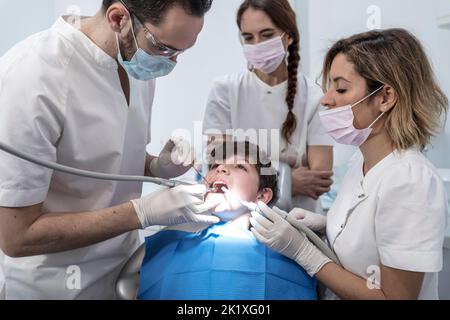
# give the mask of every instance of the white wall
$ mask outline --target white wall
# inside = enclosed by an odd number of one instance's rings
[[[0,55],[2,55],[10,48],[19,41],[24,39],[30,35],[48,28],[53,24],[58,16],[70,13],[80,12],[83,15],[92,15],[100,8],[101,0],[40,0],[36,1],[32,0],[0,0],[0,26],[1,39],[0,44]]]
[[[343,37],[368,30],[368,22],[373,24],[373,13],[368,14],[367,10],[371,6],[379,7],[379,16],[382,28],[393,27],[403,27],[413,32],[423,43],[431,59],[440,83],[450,97],[450,31],[438,29],[436,22],[437,17],[450,12],[450,0],[435,0],[431,1],[421,0],[342,0],[338,1],[332,0],[296,0],[298,10],[299,20],[303,35],[302,45],[303,71],[311,77],[315,78],[320,75],[323,59],[327,48],[331,46],[333,42]],[[447,124],[446,132],[434,141],[434,146],[427,154],[437,167],[450,167],[449,155],[450,149],[450,119]],[[337,162],[343,162],[348,157],[350,148],[338,147],[337,152]]]
[[[450,30],[446,29],[437,29],[437,47],[435,60],[434,62],[438,76],[445,91],[450,99]],[[439,166],[445,168],[450,168],[450,113],[445,130],[445,134],[441,135],[435,142],[435,149],[430,151],[429,154],[430,159]],[[439,0],[437,8],[438,14],[440,16],[446,14],[450,14],[450,1],[446,0]]]

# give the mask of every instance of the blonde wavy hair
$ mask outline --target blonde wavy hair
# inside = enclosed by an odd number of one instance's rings
[[[447,118],[449,101],[447,97],[438,85],[430,63],[424,50],[418,39],[409,32],[403,29],[388,29],[362,33],[339,41],[333,45],[326,55],[323,71],[323,88],[327,88],[331,66],[336,56],[341,53],[345,55],[350,62],[354,64],[356,70],[367,82],[368,94],[385,85],[391,86],[397,94],[397,100],[396,104],[387,115],[386,128],[396,150],[405,150],[415,146],[423,150],[431,142],[431,138],[440,132],[441,124],[441,117]]]

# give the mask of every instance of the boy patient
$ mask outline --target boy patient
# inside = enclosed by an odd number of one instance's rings
[[[141,268],[138,299],[149,300],[287,300],[316,299],[316,282],[295,262],[275,252],[259,243],[249,229],[250,211],[240,204],[238,199],[250,202],[261,201],[269,205],[277,198],[277,175],[266,155],[256,146],[247,142],[228,142],[218,146],[212,151],[210,159],[210,170],[206,176],[205,182],[211,191],[206,195],[206,201],[219,199],[220,203],[212,213],[223,220],[218,224],[203,230],[196,230],[187,225],[177,229],[166,229],[155,235],[146,239],[146,255]],[[228,193],[223,192],[224,187],[232,192]]]

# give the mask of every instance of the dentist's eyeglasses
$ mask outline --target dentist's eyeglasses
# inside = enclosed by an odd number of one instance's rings
[[[156,39],[156,38],[141,21],[134,13],[133,15],[137,24],[138,25],[139,25],[143,28],[145,35],[146,39],[150,41],[152,45],[155,50],[157,55],[164,56],[170,58],[177,56],[186,51],[184,50],[180,50],[169,47],[170,46],[165,45]]]
[[[119,0],[122,4],[129,12],[132,17],[133,21],[144,30],[144,33],[147,40],[150,40],[153,50],[154,54],[157,55],[163,56],[168,58],[172,58],[179,55],[186,51],[172,48],[164,44],[157,40],[155,36],[151,33],[138,16],[129,7],[123,0]]]

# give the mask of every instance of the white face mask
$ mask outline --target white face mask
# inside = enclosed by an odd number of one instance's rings
[[[358,129],[354,127],[354,115],[352,109],[370,97],[384,88],[384,85],[358,102],[353,105],[349,105],[320,112],[319,115],[324,128],[329,135],[338,143],[346,145],[351,145],[359,147],[367,140],[371,133],[373,125],[384,115],[384,111],[367,129]]]
[[[286,55],[286,51],[282,39],[285,34],[266,41],[258,44],[252,45],[244,45],[244,54],[249,63],[255,68],[267,74],[273,73],[281,64],[285,59]]]

